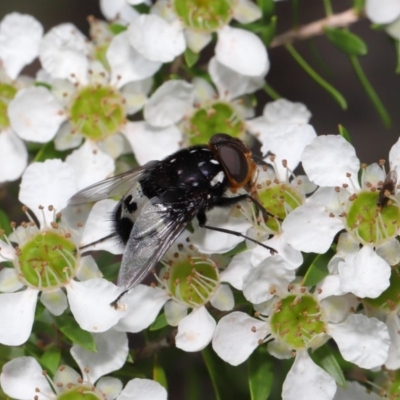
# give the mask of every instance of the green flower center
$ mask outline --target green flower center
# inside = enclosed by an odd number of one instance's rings
[[[347,214],[346,223],[348,231],[354,235],[357,240],[361,240],[365,245],[370,243],[379,244],[386,240],[396,236],[400,225],[400,211],[397,205],[390,202],[383,207],[377,206],[379,192],[360,192],[352,202],[351,206]]]
[[[77,251],[76,247],[72,241],[59,233],[48,231],[38,232],[17,251],[18,257],[18,269],[20,278],[27,285],[41,290],[45,288],[48,289],[61,287],[71,279],[75,275],[75,271],[77,267],[76,253]]]
[[[244,123],[231,104],[219,101],[207,106],[197,109],[187,122],[186,131],[187,135],[190,139],[188,145],[194,145],[208,143],[212,135],[216,133],[221,132],[228,134],[234,137],[240,137],[245,131]]]
[[[73,131],[80,133],[90,139],[98,141],[103,140],[108,137],[117,133],[125,122],[124,100],[120,94],[111,87],[104,87],[86,87],[78,93],[70,109],[70,121],[73,126]]]
[[[205,32],[213,32],[228,24],[233,14],[233,5],[234,1],[230,0],[174,0],[173,4],[174,4],[175,11],[186,27],[195,30]]]
[[[388,371],[389,378],[385,383],[384,387],[385,387],[387,393],[385,393],[387,398],[390,400],[400,399],[400,370],[395,370],[397,371]]]
[[[169,290],[175,298],[186,303],[191,307],[202,305],[207,303],[217,287],[218,283],[218,275],[216,267],[210,262],[201,259],[200,257],[183,259],[183,257],[175,263],[173,263],[169,270],[169,274],[167,284]]]
[[[299,193],[292,187],[287,184],[283,183],[270,185],[265,189],[261,189],[258,193],[260,202],[268,212],[278,217],[280,221],[284,220],[288,214],[303,203],[303,200]],[[280,223],[273,218],[269,218],[266,222],[266,224],[273,232],[280,232]]]
[[[2,83],[0,83],[0,130],[6,128],[10,125],[7,113],[7,110],[9,102],[14,98],[17,92],[17,90],[12,86],[8,84]]]
[[[70,390],[66,391],[56,397],[59,400],[101,400],[104,398],[98,392],[95,387],[87,385],[79,385]]]
[[[294,349],[307,348],[310,341],[318,335],[325,333],[326,328],[325,323],[321,321],[321,314],[319,305],[313,297],[309,295],[297,296],[291,295],[283,299],[278,303],[274,313],[271,318],[271,324],[272,332],[286,343],[290,347]]]
[[[374,309],[380,311],[384,310],[388,312],[393,311],[399,309],[400,303],[400,274],[396,268],[392,268],[390,280],[390,285],[381,295],[376,298],[365,298],[363,302],[364,302],[366,306]]]

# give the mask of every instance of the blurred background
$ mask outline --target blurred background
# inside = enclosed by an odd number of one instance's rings
[[[384,31],[372,30],[368,19],[364,19],[351,26],[351,31],[361,36],[367,43],[370,53],[360,59],[363,69],[391,116],[393,126],[389,129],[385,128],[357,79],[348,58],[341,53],[323,36],[308,41],[295,43],[296,48],[315,70],[343,94],[348,103],[348,110],[342,111],[337,103],[302,70],[284,47],[270,49],[271,68],[266,80],[280,95],[293,101],[300,101],[306,104],[313,114],[312,123],[318,134],[334,134],[338,132],[337,127],[339,123],[345,126],[350,133],[358,155],[362,162],[370,163],[382,158],[387,159],[390,148],[398,139],[400,131],[400,114],[399,110],[400,90],[400,76],[395,74],[396,62],[396,52],[395,45]],[[55,25],[64,22],[72,22],[83,32],[87,34],[88,30],[87,16],[92,15],[102,19],[98,0],[20,0],[4,1],[0,2],[0,20],[9,12],[16,11],[33,15],[43,24],[46,31]],[[324,17],[323,0],[299,0],[300,18],[301,25]],[[278,34],[290,29],[293,13],[291,1],[280,1],[276,3],[278,19]],[[348,9],[353,2],[349,0],[336,0],[332,2],[335,13]],[[260,91],[260,108],[269,100],[268,96]],[[31,65],[26,72],[32,74],[38,66]]]

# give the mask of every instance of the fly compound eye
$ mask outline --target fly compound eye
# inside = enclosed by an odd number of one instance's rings
[[[232,137],[223,133],[212,135],[209,145],[215,156],[222,166],[227,176],[231,190],[235,190],[241,188],[251,181],[255,172],[256,168],[250,151],[241,140]]]
[[[235,142],[228,142],[218,147],[218,155],[220,162],[228,176],[229,181],[233,181],[232,184],[242,186],[247,182],[249,173],[249,165],[248,160],[242,148],[237,147]]]

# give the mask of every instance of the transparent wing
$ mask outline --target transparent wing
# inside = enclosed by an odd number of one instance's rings
[[[198,212],[198,208],[193,208],[189,211],[183,207],[175,207],[172,214],[171,209],[161,203],[157,198],[152,198],[143,208],[132,230],[123,255],[121,267],[118,279],[118,286],[128,290],[140,283],[145,277],[155,266],[176,239]],[[176,210],[181,208],[181,212]]]
[[[156,161],[152,161],[143,166],[113,177],[108,178],[92,185],[76,193],[69,201],[69,205],[74,205],[89,202],[93,202],[116,196],[122,196],[131,188],[136,181],[140,179],[147,170],[156,163]]]

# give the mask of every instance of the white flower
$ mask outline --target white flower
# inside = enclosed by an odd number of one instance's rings
[[[100,334],[93,334],[96,344],[96,353],[91,353],[76,345],[72,346],[71,353],[81,370],[83,378],[71,367],[63,365],[57,371],[53,379],[43,371],[38,362],[32,357],[21,357],[13,359],[4,365],[0,378],[1,387],[6,394],[14,398],[23,400],[28,398],[47,399],[57,399],[64,394],[69,397],[80,396],[87,391],[93,399],[121,400],[126,399],[144,400],[148,399],[167,400],[167,392],[161,385],[152,380],[135,378],[129,381],[125,387],[119,379],[103,376],[122,367],[128,354],[128,341],[125,334],[114,331],[110,331]]]
[[[365,6],[365,10],[367,15],[374,23],[385,24],[392,22],[400,16],[400,0],[366,0]]]
[[[40,23],[34,18],[28,15],[16,13],[12,13],[5,16],[0,23],[0,182],[11,181],[19,178],[27,165],[28,154],[24,143],[15,133],[11,127],[7,111],[9,103],[14,97],[18,90],[29,85],[31,80],[26,78],[18,76],[22,69],[36,58],[38,54],[39,43],[43,33],[43,29]]]
[[[345,229],[348,233],[343,241],[341,249],[342,259],[335,259],[336,266],[332,272],[339,274],[342,292],[352,292],[360,297],[377,297],[389,286],[390,266],[400,262],[400,247],[396,239],[400,225],[400,212],[397,197],[396,182],[390,182],[393,192],[383,189],[386,176],[384,169],[376,164],[363,168],[360,187],[357,177],[360,164],[353,147],[340,136],[319,136],[305,149],[302,158],[303,166],[310,180],[321,186],[308,200],[306,204],[302,205],[289,214],[283,223],[282,229],[287,242],[300,251],[322,253],[328,251],[334,237],[340,230]],[[392,148],[389,155],[390,171],[395,171],[400,161],[399,153],[400,145],[398,141]],[[387,176],[390,181],[395,174],[391,174]],[[378,205],[381,197],[385,204]]]
[[[151,10],[151,14],[142,15],[132,20],[128,28],[129,39],[133,47],[145,57],[153,61],[170,62],[177,56],[183,53],[187,47],[197,54],[211,41],[212,32],[217,32],[218,38],[215,50],[217,61],[243,75],[252,76],[258,76],[265,75],[269,68],[269,61],[267,51],[261,40],[253,33],[242,29],[229,27],[232,17],[242,23],[248,23],[261,18],[261,11],[253,2],[246,0],[239,0],[234,2],[226,1],[220,1],[218,9],[213,1],[205,1],[201,3],[190,1],[185,2],[166,0],[158,0]]]
[[[318,295],[312,295],[303,288],[294,286],[290,294],[284,296],[282,287],[279,296],[257,306],[259,319],[253,318],[242,312],[234,312],[222,318],[218,323],[212,343],[215,351],[225,361],[233,365],[238,365],[246,360],[258,345],[268,341],[267,350],[277,358],[290,358],[294,349],[296,353],[296,359],[284,382],[282,396],[286,400],[315,397],[329,400],[333,398],[336,389],[335,380],[319,367],[314,364],[308,355],[307,349],[320,347],[331,337],[335,340],[343,357],[347,360],[365,368],[374,368],[380,366],[387,357],[390,343],[388,330],[384,324],[375,318],[369,318],[363,315],[351,314],[349,304],[345,298],[332,296],[319,301]]]
[[[245,140],[246,130],[246,119],[254,115],[253,108],[248,106],[242,97],[262,87],[264,83],[263,77],[246,77],[226,67],[213,58],[209,63],[209,72],[216,89],[203,79],[195,78],[192,83],[181,80],[172,80],[165,82],[151,95],[144,108],[144,121],[128,123],[124,132],[129,141],[140,164],[144,164],[148,161],[162,158],[178,150],[181,145],[193,145],[207,143],[212,135],[217,132],[223,132]],[[152,146],[148,146],[150,137]]]
[[[116,310],[109,305],[123,290],[101,278],[101,274],[92,256],[82,257],[80,247],[86,244],[91,235],[90,221],[104,219],[104,215],[97,216],[92,212],[85,229],[75,220],[62,215],[58,210],[63,210],[69,197],[77,191],[77,186],[74,172],[71,166],[58,160],[49,160],[44,163],[33,163],[26,169],[21,182],[20,200],[32,209],[39,223],[38,227],[28,213],[29,222],[18,227],[6,242],[0,241],[0,261],[11,261],[14,268],[5,268],[0,271],[0,317],[7,322],[0,331],[0,342],[9,345],[18,345],[24,343],[30,335],[38,296],[41,291],[40,300],[53,315],[61,315],[69,305],[72,313],[82,329],[94,332],[102,332],[114,325],[124,314],[124,310]],[[114,253],[122,251],[114,244]],[[102,222],[95,222],[94,229],[98,235],[96,228]],[[74,218],[84,218],[84,213]],[[12,247],[11,242],[17,243],[17,247]]]
[[[120,320],[114,329],[130,332],[138,332],[148,327],[154,320],[163,305],[166,318],[169,325],[179,327],[175,341],[177,347],[188,352],[200,351],[208,345],[212,338],[216,324],[215,320],[206,309],[206,304],[210,302],[214,308],[224,311],[231,310],[235,304],[232,292],[228,285],[220,284],[218,268],[214,261],[197,252],[191,247],[181,244],[185,241],[181,238],[169,250],[163,260],[165,267],[158,279],[161,286],[153,288],[140,285],[130,291],[120,302],[127,302],[128,314]],[[186,232],[182,237],[187,237]],[[188,309],[193,309],[189,314]]]
[[[85,37],[71,24],[62,24],[49,31],[43,38],[40,49],[40,56],[45,72],[40,73],[38,79],[51,88],[35,87],[19,91],[10,103],[9,112],[10,124],[18,135],[25,140],[44,143],[55,138],[55,145],[58,150],[65,150],[79,146],[84,139],[92,141],[97,147],[96,151],[103,151],[115,158],[127,149],[126,141],[121,134],[127,121],[127,116],[140,110],[152,85],[150,77],[161,65],[146,61],[129,46],[125,32],[112,38],[107,51],[107,60],[110,67],[110,74],[99,61],[90,61],[90,48]]]

